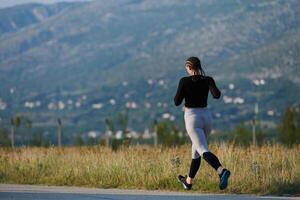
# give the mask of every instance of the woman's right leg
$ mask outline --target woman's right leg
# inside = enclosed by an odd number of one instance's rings
[[[192,159],[190,167],[189,176],[187,177],[193,179],[195,176],[200,167],[201,161],[201,157],[193,159]],[[190,182],[189,184],[191,184]]]
[[[187,177],[187,180],[186,180],[188,184],[192,184],[192,180],[193,180],[200,167],[201,162],[201,158],[194,145],[192,143],[192,161],[191,161],[189,173]]]

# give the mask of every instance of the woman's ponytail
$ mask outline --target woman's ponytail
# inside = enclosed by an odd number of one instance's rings
[[[199,71],[201,76],[205,76],[205,73],[201,65],[201,62],[199,58],[197,57],[190,57],[186,60],[186,64],[187,64],[191,65],[193,69]],[[195,77],[192,77],[193,82],[194,81],[199,80]]]

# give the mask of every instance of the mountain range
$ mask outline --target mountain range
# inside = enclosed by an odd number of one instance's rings
[[[214,114],[216,129],[227,129],[241,122],[250,121],[254,115],[254,103],[259,105],[258,117],[262,127],[275,127],[285,107],[299,105],[300,73],[299,67],[300,37],[300,2],[296,0],[255,0],[251,1],[229,0],[225,1],[211,0],[187,1],[173,0],[152,1],[148,0],[114,0],[110,1],[98,0],[93,2],[61,3],[48,5],[36,4],[26,4],[9,8],[0,9],[0,124],[7,125],[11,116],[19,113],[31,119],[36,131],[55,130],[58,117],[62,119],[66,132],[71,133],[93,130],[105,131],[104,119],[129,107],[130,128],[141,131],[155,120],[167,120],[176,121],[179,127],[183,128],[183,119],[181,109],[173,105],[173,98],[180,77],[187,75],[184,69],[185,59],[190,56],[199,56],[207,74],[214,77],[222,92],[222,99],[217,101],[210,98],[210,107]]]

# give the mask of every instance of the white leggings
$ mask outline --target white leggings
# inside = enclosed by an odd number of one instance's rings
[[[188,134],[192,142],[192,159],[194,159],[198,158],[203,155],[204,152],[209,152],[209,151],[206,138],[209,134],[211,130],[212,117],[210,111],[206,108],[189,108],[185,107],[184,114],[185,126]]]

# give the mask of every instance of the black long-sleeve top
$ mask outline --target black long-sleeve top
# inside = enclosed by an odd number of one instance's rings
[[[176,94],[174,98],[174,102],[176,106],[179,106],[182,102],[184,98],[185,100],[185,107],[193,108],[202,107],[206,107],[207,105],[208,92],[210,91],[214,98],[220,98],[221,94],[221,93],[217,87],[213,78],[208,76],[197,75],[193,75],[193,76],[184,77],[180,79]]]

